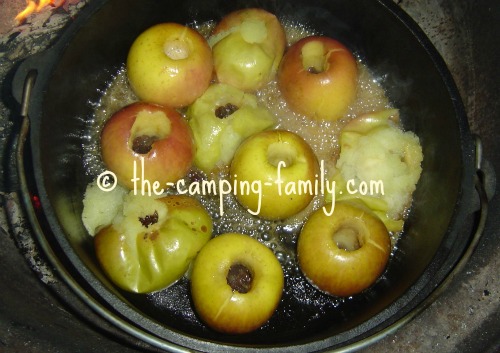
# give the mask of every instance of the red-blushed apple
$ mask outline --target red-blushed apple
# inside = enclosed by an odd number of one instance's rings
[[[275,220],[285,219],[296,214],[306,208],[314,197],[314,182],[319,173],[319,165],[316,157],[312,149],[303,138],[293,132],[282,130],[268,130],[253,135],[246,139],[237,149],[230,166],[230,177],[232,182],[253,184],[257,183],[261,188],[260,192],[240,192],[235,195],[239,203],[253,213],[264,219]]]
[[[250,93],[246,93],[230,85],[219,83],[215,83],[210,86],[201,97],[196,100],[188,109],[186,115],[193,134],[196,151],[194,161],[195,166],[208,173],[216,169],[229,165],[238,146],[243,140],[253,134],[271,127],[275,124],[276,118],[263,106],[258,104],[257,97]]]
[[[215,70],[218,81],[229,84],[246,91],[255,91],[274,79],[285,49],[286,41],[284,29],[275,15],[263,9],[255,8],[248,8],[235,11],[225,16],[216,26],[209,40],[210,45],[212,46]]]
[[[123,108],[111,116],[102,129],[100,142],[102,158],[107,168],[116,174],[119,183],[127,188],[137,190],[145,190],[145,188],[152,188],[154,183],[157,182],[159,190],[168,188],[167,183],[172,183],[185,176],[191,167],[194,155],[192,133],[187,123],[176,110],[168,107],[141,102],[137,102]]]
[[[209,85],[213,75],[213,65],[212,52],[204,37],[192,28],[176,23],[161,23],[149,28],[138,36],[129,50],[126,65],[127,75],[132,89],[142,101],[170,106],[176,108],[189,105],[204,92]]]
[[[368,209],[348,202],[337,202],[333,214],[328,216],[321,208],[314,212],[305,223],[299,235],[297,246],[297,255],[300,268],[308,280],[320,290],[335,296],[344,297],[357,294],[374,284],[384,270],[389,259],[391,248],[390,238],[387,230],[382,221]]]
[[[298,41],[289,48],[283,58],[278,73],[278,84],[285,100],[294,111],[312,119],[333,121],[342,118],[347,112],[350,105],[354,102],[357,92],[358,71],[356,59],[348,48],[335,39],[323,36],[309,36]]]
[[[212,221],[210,216],[199,202],[193,198],[183,195],[172,195],[157,199],[147,196],[135,195],[131,192],[125,199],[122,213],[116,217],[112,224],[98,232],[94,239],[94,245],[97,258],[105,274],[119,287],[127,291],[142,293],[150,292],[162,289],[174,283],[186,273],[193,259],[199,251],[211,238],[212,230]]]
[[[191,292],[194,306],[197,313],[208,326],[220,332],[234,334],[248,333],[257,329],[267,322],[276,310],[282,295],[284,284],[284,275],[280,264],[273,252],[263,244],[247,235],[235,233],[226,233],[211,239],[202,249],[193,263],[191,278]]]

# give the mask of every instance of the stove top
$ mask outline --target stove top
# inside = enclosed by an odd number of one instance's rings
[[[421,314],[397,331],[372,344],[366,352],[396,352],[500,352],[500,287],[498,272],[500,265],[500,222],[497,216],[500,197],[494,194],[494,175],[500,172],[500,144],[497,139],[500,128],[500,98],[498,61],[500,44],[500,4],[491,1],[479,0],[474,2],[445,0],[410,1],[398,0],[398,4],[421,26],[444,58],[458,86],[469,118],[471,130],[482,138],[490,199],[489,216],[483,236],[471,259],[443,294]],[[2,85],[0,108],[0,147],[3,171],[0,175],[0,332],[0,352],[121,352],[154,351],[156,350],[118,330],[98,316],[77,299],[52,270],[37,247],[24,218],[16,192],[17,186],[16,176],[8,173],[13,164],[12,144],[19,125],[19,108],[10,93],[10,85],[15,69],[23,59],[47,48],[64,28],[91,0],[54,1],[46,8],[20,22],[13,19],[26,5],[25,0],[3,0],[0,18],[0,81]]]

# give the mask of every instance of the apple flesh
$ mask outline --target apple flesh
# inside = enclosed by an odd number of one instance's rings
[[[213,62],[211,49],[203,36],[193,29],[176,23],[162,23],[149,28],[138,36],[129,49],[126,65],[128,80],[133,91],[143,101],[177,108],[189,105],[204,92],[209,85],[213,74]]]
[[[344,297],[360,293],[372,285],[382,274],[388,262],[391,248],[390,238],[387,230],[381,220],[368,209],[348,202],[337,202],[333,214],[329,216],[324,213],[322,209],[315,211],[308,219],[304,225],[299,236],[297,246],[297,254],[299,265],[305,276],[312,284],[322,291],[335,296]]]
[[[188,269],[192,260],[211,237],[212,231],[212,219],[199,202],[192,198],[182,195],[174,195],[156,199],[146,196],[134,196],[132,191],[126,198],[123,207],[123,212],[115,218],[112,224],[98,232],[94,239],[94,246],[99,263],[106,274],[114,284],[127,291],[139,293],[146,293],[162,289],[172,284],[184,275]]]
[[[276,16],[262,9],[250,8],[235,11],[227,15],[218,23],[209,39],[213,51],[214,67],[218,81],[229,84],[246,91],[255,91],[274,79],[285,49],[286,41],[284,29]]]
[[[293,111],[313,119],[334,121],[343,117],[347,112],[350,105],[354,102],[357,92],[358,69],[356,60],[350,50],[338,41],[328,37],[320,36],[309,36],[298,41],[289,48],[283,58],[278,73],[278,84],[285,100]]]
[[[188,108],[187,113],[188,122],[193,134],[196,151],[193,164],[205,172],[210,172],[217,168],[229,165],[237,148],[243,140],[253,134],[274,126],[276,118],[264,107],[259,105],[255,96],[244,92],[232,86],[225,84],[212,84],[203,95],[199,98]]]
[[[138,102],[125,107],[114,114],[105,124],[101,133],[101,150],[102,158],[106,166],[115,173],[120,184],[130,189],[143,189],[143,185],[153,185],[154,182],[158,182],[160,188],[167,188],[167,183],[172,183],[185,176],[191,167],[194,155],[193,141],[190,128],[177,111],[171,108],[142,102]],[[140,178],[134,184],[133,177]],[[147,180],[148,184],[143,184]]]
[[[215,237],[206,244],[195,259],[191,275],[191,291],[194,307],[201,319],[210,327],[220,332],[234,334],[241,334],[253,331],[264,325],[274,313],[282,295],[284,284],[284,277],[281,265],[271,250],[256,240],[244,234],[232,233],[227,233]]]
[[[265,219],[274,220],[284,219],[294,215],[306,208],[313,199],[314,194],[300,187],[301,183],[310,183],[314,186],[314,181],[320,171],[317,159],[311,147],[297,134],[283,130],[269,130],[251,136],[242,143],[237,150],[231,163],[230,174],[233,184],[236,179],[239,184],[243,182],[251,184],[256,183],[261,185],[261,194],[252,192],[244,193],[237,193],[236,197],[240,204],[254,213],[258,211],[258,216]]]

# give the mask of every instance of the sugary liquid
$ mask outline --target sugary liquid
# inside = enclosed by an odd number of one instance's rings
[[[266,106],[277,117],[277,127],[295,132],[301,136],[311,145],[318,159],[324,161],[326,174],[333,168],[339,153],[339,138],[342,127],[350,120],[363,113],[392,108],[382,87],[363,62],[358,60],[359,74],[357,98],[343,118],[337,122],[313,121],[291,111],[282,97],[275,81],[271,82],[256,94],[260,103]],[[223,198],[224,213],[221,214],[219,195],[193,195],[202,203],[213,218],[215,235],[230,232],[242,233],[253,237],[272,249],[282,264],[286,274],[292,277],[299,272],[296,261],[295,252],[297,238],[306,216],[323,205],[323,195],[316,196],[310,206],[296,216],[283,221],[266,221],[252,215],[240,206],[233,195],[229,194]],[[107,87],[103,92],[99,102],[93,103],[94,113],[88,124],[84,149],[84,162],[88,175],[96,177],[104,168],[100,157],[99,142],[100,131],[106,120],[115,112],[125,106],[138,100],[128,85],[125,67],[123,67],[111,78]],[[289,45],[300,39],[315,32],[299,24],[284,22]],[[217,175],[207,176],[194,168],[185,179],[186,185],[201,178],[228,179],[228,170],[220,170]],[[208,36],[213,26],[212,22],[192,25],[203,35]],[[394,246],[398,235],[394,235],[392,240]]]

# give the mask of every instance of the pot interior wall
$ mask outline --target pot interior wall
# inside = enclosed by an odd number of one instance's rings
[[[456,110],[447,87],[429,54],[399,18],[389,11],[383,3],[375,1],[209,1],[160,1],[110,0],[80,28],[75,29],[67,45],[56,47],[60,54],[43,92],[41,113],[31,113],[35,119],[33,139],[34,164],[48,217],[58,242],[78,272],[104,297],[119,309],[121,300],[130,303],[135,308],[142,325],[175,341],[179,333],[219,342],[255,344],[297,344],[330,338],[332,344],[363,334],[398,313],[387,312],[390,305],[404,298],[422,275],[433,276],[428,267],[438,253],[444,262],[454,238],[447,231],[460,196],[463,166],[462,139]],[[80,220],[83,193],[89,180],[82,162],[83,133],[87,126],[85,122],[92,114],[91,102],[97,102],[101,90],[123,64],[132,41],[142,31],[153,24],[170,21],[182,23],[216,20],[233,9],[251,6],[264,7],[282,17],[291,19],[319,30],[324,34],[340,39],[358,54],[381,80],[395,106],[401,109],[404,127],[418,134],[424,150],[423,174],[414,197],[414,205],[403,236],[384,276],[374,287],[360,295],[344,301],[336,300],[320,293],[303,281],[298,281],[284,299],[274,318],[261,330],[245,336],[228,337],[214,333],[201,325],[192,311],[186,283],[181,283],[164,291],[147,296],[131,295],[116,290],[101,273],[93,254],[92,241],[86,233]],[[163,326],[174,332],[163,333]],[[360,325],[366,325],[363,330],[354,329]]]

